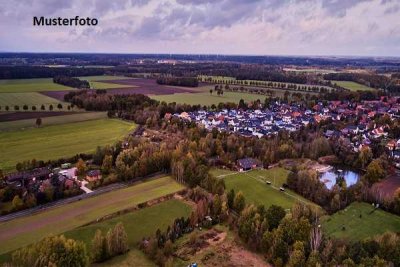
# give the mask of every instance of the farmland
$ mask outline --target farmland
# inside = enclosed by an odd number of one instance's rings
[[[140,183],[136,185],[106,193],[79,201],[53,208],[28,216],[1,223],[0,224],[0,255],[37,241],[48,235],[56,235],[69,231],[105,216],[134,206],[141,203],[176,192],[184,188],[179,184],[169,177],[164,177]],[[136,216],[135,213],[126,214],[125,217],[107,221],[94,227],[108,227],[117,221],[126,220],[125,226],[131,234],[131,245],[136,241],[142,231],[145,234],[155,231],[154,227],[158,227],[158,223],[156,219],[148,220],[157,216],[162,216],[164,227],[172,222],[177,216],[184,216],[189,213],[190,209],[182,203],[168,202],[162,206],[156,206],[152,209],[140,211]],[[78,236],[85,239],[85,234],[91,233],[94,229],[90,228],[80,228],[77,230],[82,232],[69,232],[69,236]],[[134,223],[128,223],[130,219],[135,220]],[[146,224],[142,224],[145,220]]]
[[[224,179],[228,191],[233,189],[237,192],[242,191],[248,203],[262,204],[267,207],[271,205],[279,205],[286,209],[290,209],[295,202],[298,201],[310,204],[314,204],[286,188],[285,192],[280,192],[279,187],[286,182],[288,171],[281,168],[275,168],[267,170],[257,170],[241,173],[236,173],[232,172],[231,174],[227,173],[217,176]],[[272,185],[267,185],[265,181],[270,181]],[[210,173],[219,174],[215,170]]]
[[[122,76],[117,76],[105,75],[103,76],[94,76],[78,77],[79,79],[88,81],[90,84],[90,88],[95,89],[105,89],[118,88],[131,87],[135,87],[130,85],[117,84],[102,82],[103,81],[108,81],[124,79],[129,79],[129,78]]]
[[[130,247],[135,247],[142,238],[150,236],[154,234],[158,228],[163,231],[166,230],[169,225],[171,225],[176,218],[185,217],[189,217],[191,211],[191,207],[181,201],[174,199],[172,199],[150,207],[127,213],[123,215],[97,223],[86,226],[80,227],[65,233],[66,237],[71,238],[85,242],[89,249],[91,246],[91,241],[95,233],[98,229],[104,233],[117,224],[117,223],[122,222],[128,235],[128,242]]]
[[[6,170],[10,170],[14,169],[16,163],[26,160],[30,160],[34,158],[38,160],[44,160],[57,159],[63,157],[73,156],[79,153],[89,153],[94,151],[97,146],[103,146],[108,144],[112,144],[116,141],[121,139],[135,128],[135,124],[111,119],[100,119],[82,122],[70,123],[26,130],[22,131],[13,131],[0,133],[0,151],[3,151],[0,155],[0,169]]]
[[[50,110],[50,105],[52,105],[54,110],[63,111],[67,111],[68,103],[63,102],[39,93],[35,92],[28,92],[24,93],[0,93],[0,106],[2,111],[6,110],[7,105],[10,111],[16,111],[15,106],[16,104],[19,108],[19,111],[24,111],[23,106],[27,104],[28,108],[27,111],[32,111],[32,107],[35,106],[36,110],[41,110],[41,105],[44,105],[45,110]],[[58,104],[60,104],[63,106],[61,108],[57,108]]]
[[[209,106],[209,105],[229,102],[238,103],[242,99],[247,102],[255,101],[259,99],[263,102],[267,96],[262,95],[246,93],[226,92],[221,96],[217,96],[215,92],[212,96],[209,92],[202,92],[200,93],[180,93],[161,95],[154,95],[150,96],[150,97],[159,101],[164,101],[168,103],[176,102],[177,103],[195,105],[205,105]]]
[[[337,84],[337,85],[347,89],[351,91],[374,91],[375,89],[355,82],[349,81],[337,81],[331,80],[332,84]]]
[[[0,114],[0,131],[12,131],[19,130],[36,127],[36,118],[41,118],[42,122],[41,127],[54,125],[58,125],[68,123],[79,122],[91,120],[102,119],[106,119],[108,115],[104,112],[81,112],[77,113],[69,112],[17,112],[15,113],[10,113]],[[2,121],[3,118],[7,121]]]
[[[68,90],[72,90],[72,88],[58,84],[54,83],[51,78],[39,78],[35,79],[20,79],[4,80],[0,80],[0,93],[21,93],[32,92],[49,91]]]
[[[346,208],[336,213],[329,217],[325,217],[322,223],[322,227],[325,233],[329,236],[351,240],[353,241],[360,240],[380,234],[382,234],[387,231],[400,232],[400,217],[379,209],[373,211],[374,209],[371,205],[366,203],[355,202]]]

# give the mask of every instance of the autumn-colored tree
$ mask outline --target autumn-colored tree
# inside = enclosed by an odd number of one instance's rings
[[[109,258],[110,253],[109,253],[107,241],[105,237],[104,235],[103,237],[102,231],[98,229],[96,232],[94,237],[92,241],[92,252],[91,257],[93,262],[100,262],[104,261]]]
[[[77,163],[76,165],[77,171],[77,175],[79,176],[83,176],[85,173],[87,169],[86,163],[80,158]]]
[[[104,174],[109,174],[112,168],[112,165],[113,159],[112,155],[105,155],[103,160],[102,167],[101,169]]]
[[[83,242],[72,240],[74,239],[68,239],[61,235],[62,236],[57,236],[47,237],[35,244],[16,251],[12,254],[12,266],[34,266],[38,267],[53,266],[88,266],[89,260],[86,250],[86,246]]]

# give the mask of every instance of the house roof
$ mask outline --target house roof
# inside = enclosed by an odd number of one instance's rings
[[[252,158],[242,158],[244,159],[239,159],[237,162],[239,166],[245,169],[252,168],[252,166],[256,165],[258,166],[260,165],[260,161],[256,159]]]

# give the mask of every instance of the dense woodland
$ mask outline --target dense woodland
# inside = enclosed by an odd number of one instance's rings
[[[324,75],[324,79],[329,80],[347,81],[351,81],[355,82],[378,89],[383,89],[388,92],[395,93],[400,93],[400,85],[395,83],[389,78],[385,76],[381,75],[374,74],[358,73],[332,73]]]
[[[56,83],[74,88],[78,88],[81,89],[86,88],[90,88],[90,86],[89,82],[85,80],[81,80],[77,78],[65,76],[56,76],[53,78],[53,82]]]
[[[156,82],[161,85],[184,86],[187,87],[197,87],[199,83],[196,77],[169,77],[161,76],[157,78]]]
[[[95,68],[84,68],[62,67],[49,67],[27,66],[0,66],[0,79],[17,79],[40,78],[51,78],[57,76],[70,76],[68,77],[81,76],[102,75],[105,73],[103,69]]]

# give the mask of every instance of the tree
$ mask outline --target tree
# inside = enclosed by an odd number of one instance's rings
[[[243,194],[240,190],[235,196],[233,203],[233,209],[237,212],[239,213],[244,209],[245,205],[245,199]]]
[[[305,265],[305,251],[303,242],[299,241],[296,241],[293,246],[293,250],[290,256],[287,266],[294,267],[301,267]]]
[[[368,165],[366,173],[363,178],[370,184],[377,182],[385,177],[386,173],[382,166],[382,164],[381,159],[375,159]]]
[[[24,105],[23,106],[23,110],[25,110],[25,111],[29,109],[29,108],[26,104]]]
[[[77,166],[77,175],[79,176],[83,176],[85,174],[87,167],[85,162],[80,158],[77,163],[76,168]]]
[[[60,102],[57,106],[57,107],[60,111],[63,107],[61,103]]]
[[[101,168],[103,173],[105,174],[109,174],[112,168],[113,159],[112,155],[105,155],[103,161],[102,166]]]
[[[92,241],[92,251],[91,255],[93,263],[94,262],[100,262],[104,261],[109,258],[109,254],[107,241],[105,237],[103,236],[102,231],[98,229],[96,232],[94,237]]]
[[[213,91],[211,88],[210,91],[209,91],[212,96]]]
[[[39,127],[40,127],[42,123],[42,119],[40,117],[36,119],[36,126]]]
[[[12,201],[12,206],[13,210],[19,210],[23,208],[24,204],[22,200],[19,196],[20,195],[15,195],[15,196]]]
[[[108,249],[110,253],[111,256],[122,254],[128,251],[129,247],[128,246],[128,238],[122,223],[119,223],[115,225],[114,229],[110,230],[107,234],[107,239]]]
[[[51,112],[53,110],[53,106],[54,105],[50,104],[49,109]]]
[[[372,160],[373,156],[372,151],[369,147],[363,147],[361,150],[358,158],[360,162],[362,170],[363,169],[367,166],[367,164]]]
[[[46,237],[36,244],[15,251],[12,255],[12,266],[33,266],[37,267],[54,266],[88,266],[89,262],[85,244],[82,242],[71,239],[66,239],[63,235],[59,236]]]
[[[276,205],[271,205],[266,212],[266,217],[268,221],[269,225],[269,229],[270,231],[278,227],[279,224],[286,214],[285,210],[281,207]]]
[[[42,103],[41,108],[41,110],[45,110],[45,107]]]
[[[228,192],[227,197],[227,203],[229,208],[232,209],[233,209],[233,204],[235,196],[235,192],[234,189],[232,189]]]

